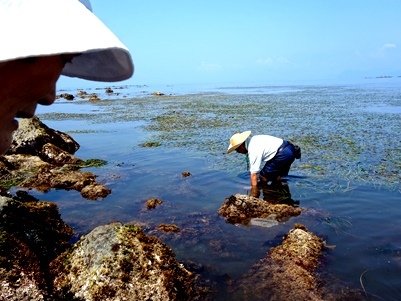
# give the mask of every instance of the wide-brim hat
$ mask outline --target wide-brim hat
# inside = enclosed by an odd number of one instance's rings
[[[238,133],[234,134],[230,139],[230,143],[228,148],[227,153],[230,153],[240,146],[250,135],[251,133],[251,131],[244,131],[246,132]]]
[[[1,43],[0,52],[0,62],[30,57],[63,54],[80,54],[73,58],[72,62],[65,65],[62,75],[97,81],[121,81],[129,78],[133,75],[134,67],[131,57],[127,47],[93,14],[88,0],[82,0],[86,5],[77,0],[0,0],[0,39]]]

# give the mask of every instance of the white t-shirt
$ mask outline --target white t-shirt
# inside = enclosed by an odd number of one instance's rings
[[[256,135],[247,139],[246,143],[246,147],[248,151],[249,162],[250,168],[250,174],[258,173],[262,169],[266,162],[272,159],[276,155],[277,151],[282,144],[283,143],[283,139],[268,135]]]

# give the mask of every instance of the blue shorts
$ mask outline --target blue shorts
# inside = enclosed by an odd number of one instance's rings
[[[284,141],[282,145],[280,146],[279,150],[283,149],[277,153],[271,160],[267,161],[265,165],[260,172],[260,175],[264,177],[268,180],[275,180],[279,176],[287,176],[289,172],[291,165],[295,161],[294,150],[294,146],[290,143],[288,141]],[[284,149],[281,148],[284,147]]]

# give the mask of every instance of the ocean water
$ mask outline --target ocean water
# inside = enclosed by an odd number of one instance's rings
[[[356,83],[316,84],[258,85],[124,86],[112,87],[114,94],[107,95],[103,88],[86,90],[89,94],[97,92],[101,100],[95,103],[78,97],[72,101],[60,99],[52,106],[38,108],[37,116],[50,127],[70,134],[81,146],[75,156],[85,159],[94,158],[107,160],[108,164],[99,168],[87,169],[98,176],[97,180],[113,190],[106,199],[94,201],[83,199],[77,191],[53,190],[47,193],[31,191],[37,198],[58,203],[63,220],[75,229],[75,239],[99,225],[115,221],[140,223],[149,234],[158,236],[173,249],[179,261],[200,264],[216,279],[225,275],[233,279],[240,277],[272,247],[276,246],[295,223],[302,223],[311,231],[326,240],[327,244],[335,247],[325,252],[321,269],[352,288],[365,289],[368,300],[401,300],[401,192],[400,179],[401,157],[400,127],[401,123],[401,79],[375,79]],[[254,134],[270,134],[292,140],[302,147],[303,157],[295,162],[287,179],[288,191],[265,190],[262,195],[267,200],[276,201],[284,196],[298,202],[306,211],[299,216],[269,228],[232,225],[217,215],[217,211],[227,197],[235,193],[249,194],[249,179],[244,158],[237,154],[225,155],[229,137],[235,132],[251,129]],[[160,223],[174,223],[182,230],[178,233],[164,233],[156,230]],[[145,201],[151,198],[159,198],[164,201],[162,205],[151,211],[145,209]],[[159,147],[143,147],[144,142],[159,142]],[[152,96],[153,91],[164,92],[165,96]],[[59,92],[76,94],[77,88]],[[192,174],[188,177],[181,177],[184,170]]]

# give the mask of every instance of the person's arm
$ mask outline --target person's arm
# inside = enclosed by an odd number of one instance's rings
[[[258,182],[258,174],[256,173],[251,173],[250,176],[251,185],[253,186],[257,186]]]
[[[250,175],[251,183],[251,187],[250,196],[252,196],[258,198],[260,196],[260,192],[258,186],[258,174],[256,173],[254,173]]]

